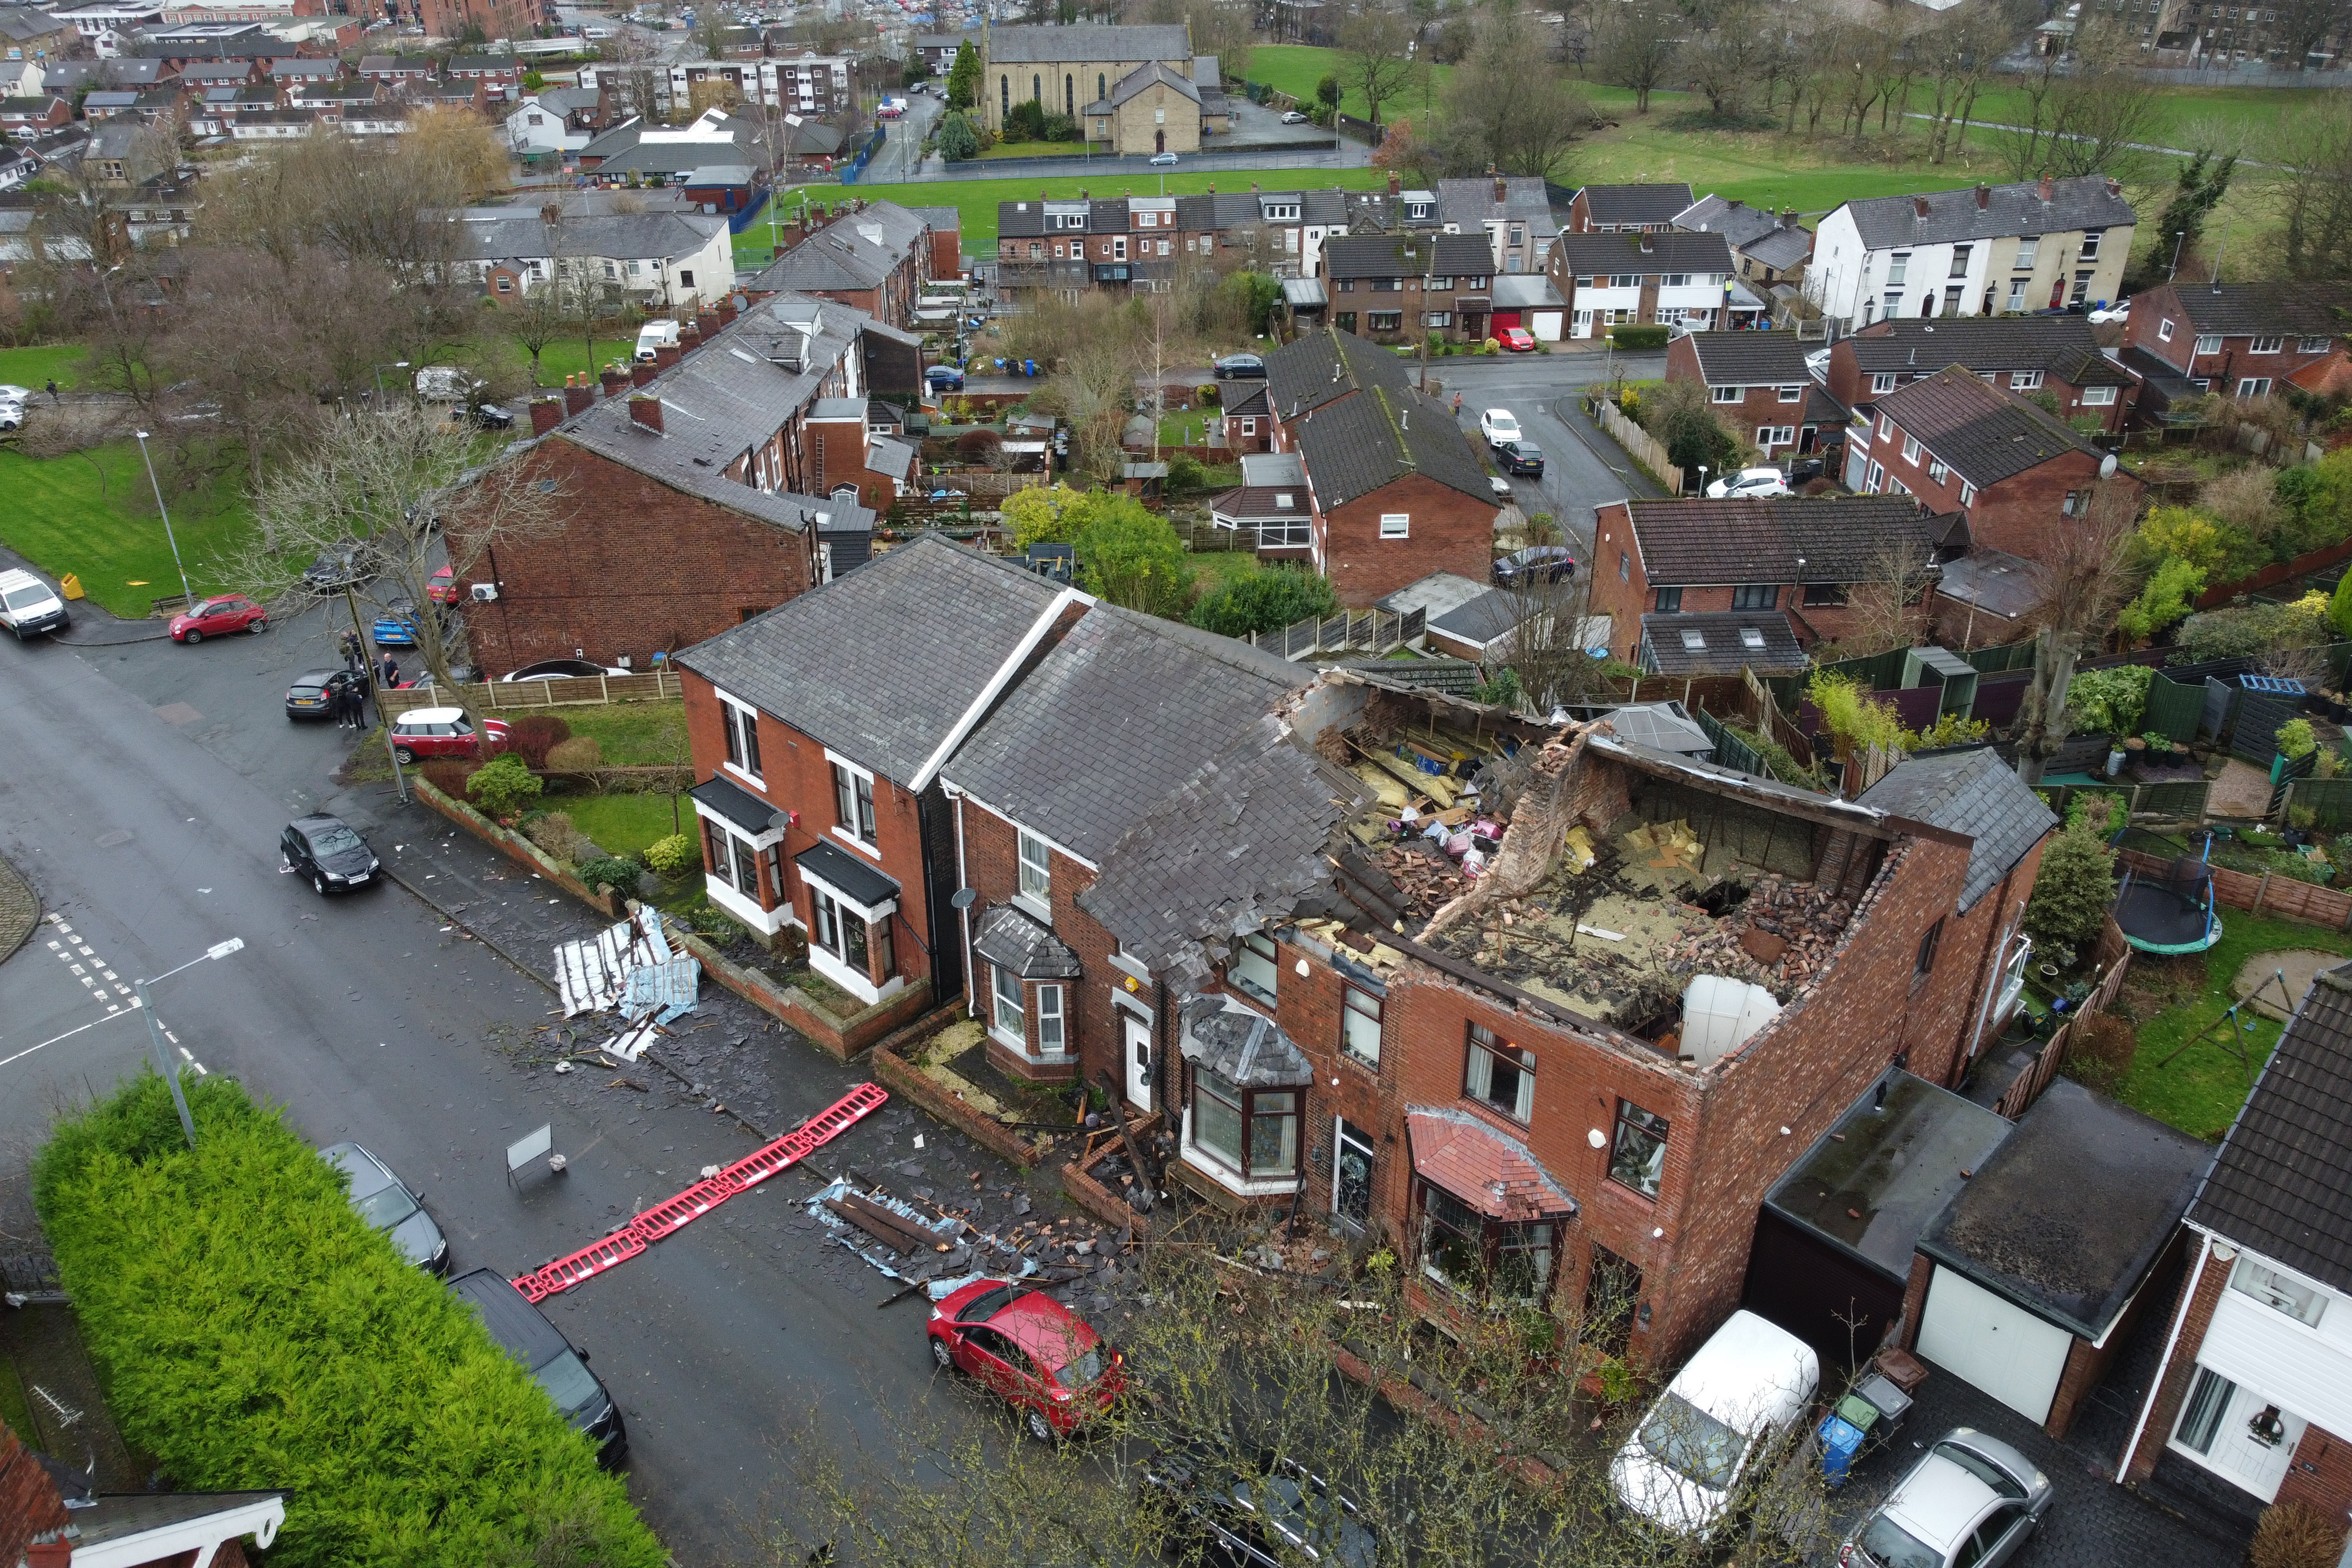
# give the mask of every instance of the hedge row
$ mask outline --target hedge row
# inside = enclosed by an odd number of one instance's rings
[[[535,1562],[659,1568],[666,1553],[629,1503],[622,1481],[597,1469],[590,1440],[570,1429],[541,1389],[437,1281],[408,1264],[349,1207],[337,1175],[278,1118],[223,1078],[185,1079],[199,1145],[188,1151],[163,1080],[151,1071],[58,1127],[35,1165],[36,1201],[121,1429],[188,1490],[291,1489],[286,1523],[270,1554],[273,1565],[488,1564]]]

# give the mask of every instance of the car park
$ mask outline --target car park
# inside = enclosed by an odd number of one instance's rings
[[[529,1371],[573,1428],[584,1432],[598,1444],[597,1462],[607,1469],[616,1469],[626,1453],[626,1432],[621,1411],[603,1384],[588,1367],[589,1352],[576,1348],[508,1279],[493,1269],[478,1269],[449,1281],[448,1291],[474,1310],[492,1340]]]
[[[1503,587],[1530,586],[1539,582],[1556,583],[1573,577],[1577,565],[1571,551],[1563,546],[1531,546],[1497,559],[1492,566],[1493,581]]]
[[[281,853],[289,870],[310,880],[320,895],[372,884],[381,870],[380,862],[358,832],[338,818],[322,813],[298,818],[281,833]]]
[[[382,1160],[356,1143],[345,1142],[320,1150],[322,1158],[349,1178],[347,1197],[369,1228],[388,1234],[395,1249],[410,1262],[436,1275],[445,1274],[448,1266],[449,1246],[438,1225],[422,1207],[422,1193],[407,1187]]]
[[[2047,1478],[2013,1447],[1967,1427],[1957,1427],[1940,1437],[1844,1542],[1838,1559],[1840,1568],[1998,1568],[2013,1558],[2048,1510],[2055,1494]]]
[[[1294,1563],[1334,1563],[1339,1568],[1375,1568],[1381,1559],[1377,1533],[1362,1520],[1360,1507],[1353,1499],[1294,1460],[1275,1456],[1255,1476],[1213,1457],[1177,1451],[1156,1455],[1143,1471],[1142,1485],[1166,1503],[1176,1525],[1208,1556],[1242,1568],[1286,1568]]]
[[[1482,412],[1479,420],[1479,432],[1491,448],[1519,440],[1522,433],[1516,417],[1507,410],[1489,409]]]
[[[1610,1482],[1618,1504],[1644,1523],[1672,1536],[1709,1538],[1725,1524],[1743,1482],[1767,1463],[1809,1407],[1819,1382],[1819,1357],[1802,1341],[1752,1312],[1735,1312],[1671,1380],[1611,1461]]]
[[[167,626],[172,640],[190,644],[200,643],[209,636],[217,636],[238,631],[257,634],[267,630],[267,610],[247,597],[233,594],[198,601],[190,610],[172,618]]]
[[[1150,166],[1175,166],[1179,162],[1178,154],[1171,152],[1164,152],[1157,154],[1149,160]]]
[[[62,596],[48,583],[29,571],[13,569],[0,571],[0,625],[5,625],[20,642],[30,636],[59,631],[68,623],[68,612]]]
[[[965,372],[957,367],[946,365],[933,365],[926,368],[924,377],[928,390],[936,392],[962,391],[965,383]]]
[[[934,1304],[925,1331],[936,1366],[970,1375],[1014,1408],[1030,1436],[1044,1440],[1073,1433],[1109,1406],[1126,1388],[1122,1357],[1087,1323],[1048,1295],[1004,1281],[983,1279],[965,1286]]]
[[[1513,352],[1532,352],[1536,346],[1536,338],[1524,328],[1512,327],[1501,329],[1496,335],[1498,342],[1504,350]]]
[[[1544,455],[1538,444],[1522,438],[1517,440],[1498,444],[1493,448],[1496,457],[1511,476],[1517,476],[1541,477],[1545,465]]]
[[[1706,493],[1709,498],[1743,498],[1785,497],[1791,493],[1785,476],[1778,467],[1757,465],[1714,481],[1707,486]]]
[[[1220,380],[1241,378],[1262,379],[1266,375],[1265,362],[1261,356],[1254,353],[1238,353],[1221,358],[1213,361],[1213,368],[1215,377]]]
[[[362,683],[363,677],[345,667],[312,669],[296,676],[289,685],[285,701],[286,714],[289,720],[327,717],[335,711],[333,699]]]
[[[502,746],[509,734],[509,726],[498,719],[485,719],[478,736],[462,710],[452,706],[412,709],[394,717],[390,733],[395,757],[404,766],[423,758],[445,757],[471,758],[478,755],[485,738],[493,750]]]

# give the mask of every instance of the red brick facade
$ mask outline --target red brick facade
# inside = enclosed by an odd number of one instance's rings
[[[1903,384],[1945,367],[1943,363],[1927,363],[1897,372],[1865,372],[1860,368],[1853,339],[1892,335],[1893,325],[1883,320],[1862,329],[1832,347],[1827,382],[1828,392],[1848,409],[1869,403]],[[2084,402],[2084,388],[2049,371],[2011,371],[1979,365],[1969,367],[1979,371],[1992,368],[1994,384],[2031,396],[2035,391],[2047,392],[2058,401],[2060,416],[2070,422],[2085,414],[2100,418],[2102,429],[2111,433],[2123,429],[2132,408],[2132,394],[2129,388],[2114,388],[2112,401],[2103,405]]]
[[[1668,343],[1666,381],[1688,381],[1710,387],[1710,410],[1740,442],[1755,445],[1768,460],[1814,451],[1823,434],[1834,438],[1842,434],[1844,421],[1840,417],[1826,429],[1804,415],[1809,393],[1816,384],[1806,374],[1787,384],[1738,384],[1739,399],[1727,402],[1712,397],[1715,388],[1707,382],[1690,335],[1685,334]]]
[[[1343,606],[1360,609],[1435,571],[1453,572],[1482,582],[1487,578],[1494,557],[1495,502],[1473,497],[1418,475],[1409,475],[1328,510],[1310,494],[1310,507],[1324,571]],[[1383,517],[1401,514],[1407,518],[1403,537],[1382,537]]]
[[[554,479],[572,510],[560,534],[496,544],[459,580],[460,605],[476,664],[493,675],[541,659],[580,657],[610,666],[625,654],[637,669],[648,668],[654,653],[687,648],[807,590],[815,579],[815,540],[669,486],[566,441],[560,434],[548,438],[524,460],[530,474]],[[496,582],[498,599],[479,602],[467,591],[476,582]]]
[[[1923,441],[1916,444],[1900,423],[1882,413],[1866,436],[1864,489],[1871,493],[1892,493],[1898,486],[1934,513],[1966,512],[1971,544],[2035,559],[2051,530],[2088,506],[2092,491],[2100,480],[2105,461],[2100,454],[2076,449],[2064,451],[2032,468],[1979,490],[1969,486],[1958,470],[1946,465],[1939,478],[1937,454]],[[2113,480],[2136,497],[2144,486],[2136,477],[2117,471]]]
[[[2181,1406],[2194,1380],[2197,1354],[2229,1278],[2231,1265],[2212,1256],[2209,1248],[2201,1247],[2190,1254],[2179,1297],[2173,1305],[2170,1351],[2140,1425],[2136,1442],[2122,1456],[2117,1468],[2117,1479],[2127,1485],[2144,1481],[2152,1474],[2179,1416]]]
[[[2212,333],[2212,346],[2200,352],[2200,336],[2194,319],[2198,304],[2194,284],[2167,284],[2144,290],[2134,298],[2123,340],[2127,348],[2140,348],[2192,379],[2210,382],[2210,390],[2234,398],[2258,395],[2244,386],[2250,381],[2266,384],[2264,391],[2274,396],[2295,373],[2331,356],[2343,330],[2339,325],[2333,333],[2301,333],[2284,324],[2263,333]],[[2274,339],[2276,346],[2258,354],[2254,347],[2265,338]],[[2226,286],[2234,295],[2242,286]]]

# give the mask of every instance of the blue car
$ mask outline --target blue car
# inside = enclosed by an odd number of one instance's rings
[[[393,606],[391,612],[375,619],[372,628],[372,639],[377,646],[413,647],[416,645],[416,627],[408,605],[404,602]]]

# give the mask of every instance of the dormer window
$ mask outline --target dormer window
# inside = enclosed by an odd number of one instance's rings
[[[1300,216],[1300,205],[1294,204],[1265,204],[1263,208],[1264,220],[1269,222],[1297,222]]]

